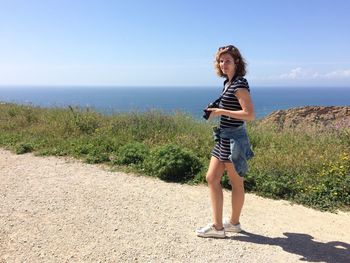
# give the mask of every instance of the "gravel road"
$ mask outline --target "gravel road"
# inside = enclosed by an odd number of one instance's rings
[[[108,167],[100,165],[90,165],[68,158],[46,157],[37,157],[31,154],[19,155],[0,149],[0,262],[196,262],[301,262],[350,262],[350,212],[340,212],[336,214],[317,211],[298,205],[292,205],[288,202],[265,199],[252,194],[247,194],[241,222],[245,232],[237,234],[229,234],[226,239],[208,239],[196,237],[195,229],[211,221],[211,211],[207,186],[193,186],[168,183],[153,178],[110,171]],[[230,191],[224,191],[224,212],[227,216],[230,211]]]

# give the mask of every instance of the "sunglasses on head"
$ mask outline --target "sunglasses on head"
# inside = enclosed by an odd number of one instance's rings
[[[224,50],[231,51],[233,50],[236,49],[235,46],[231,45],[228,45],[226,46],[221,47],[217,50],[220,51]]]

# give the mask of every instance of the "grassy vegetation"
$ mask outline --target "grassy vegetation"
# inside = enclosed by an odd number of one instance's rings
[[[67,155],[82,159],[89,163],[107,163],[119,170],[130,171],[152,176],[156,176],[164,180],[191,183],[205,183],[205,176],[210,156],[210,152],[214,144],[211,135],[211,123],[195,120],[189,116],[181,113],[167,115],[157,111],[124,113],[106,116],[87,109],[72,108],[62,109],[56,108],[48,109],[10,104],[0,104],[0,147],[11,149],[18,154],[33,152],[37,155]],[[349,126],[338,129],[317,130],[307,127],[296,130],[282,130],[269,126],[256,123],[249,123],[248,130],[256,156],[250,162],[250,169],[245,182],[247,190],[269,198],[284,199],[322,210],[350,209],[350,131]],[[224,187],[229,187],[227,176],[222,181]]]

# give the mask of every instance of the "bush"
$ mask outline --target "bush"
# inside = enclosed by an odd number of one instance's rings
[[[121,165],[123,165],[138,164],[136,165],[142,164],[145,159],[149,154],[149,150],[144,144],[140,143],[130,143],[123,146],[119,149],[115,161],[114,159],[114,163]]]
[[[197,173],[202,169],[202,165],[198,157],[194,155],[191,151],[179,147],[173,144],[165,144],[167,145],[160,146],[154,149],[146,160],[145,165],[146,172],[161,179],[166,181],[181,182],[185,182],[194,178]]]
[[[95,112],[90,111],[87,107],[86,112],[78,111],[79,110],[74,110],[73,107],[69,106],[69,108],[72,114],[74,119],[74,123],[76,127],[81,133],[90,135],[94,133],[99,126],[99,121],[100,123],[101,116]]]
[[[69,153],[66,148],[59,145],[58,146],[54,146],[49,148],[45,148],[40,150],[36,153],[36,155],[43,156],[51,156],[49,155],[58,156],[65,156],[69,155]]]
[[[296,191],[295,184],[294,180],[295,176],[294,174],[289,174],[287,170],[286,172],[277,171],[274,173],[270,173],[263,171],[253,174],[255,175],[247,174],[247,181],[245,185],[248,185],[252,190],[257,191],[263,196],[271,198],[277,198],[275,199],[284,198],[290,198],[294,196]]]
[[[86,155],[90,153],[91,151],[92,153],[95,146],[91,143],[86,143],[82,142],[81,144],[74,145],[73,148],[74,152],[78,154],[79,155]]]
[[[324,164],[322,170],[317,174],[315,178],[309,179],[302,183],[303,186],[296,199],[304,204],[324,210],[334,210],[338,207],[350,207],[350,156],[347,152],[339,156],[338,161],[331,162]]]
[[[87,156],[86,155],[85,161],[90,164],[93,164],[106,162],[110,161],[110,159],[107,153],[104,152],[99,149],[94,148]]]
[[[18,144],[15,148],[16,155],[17,154],[24,154],[30,152],[34,151],[33,150],[33,146],[31,144],[27,143],[22,143]]]

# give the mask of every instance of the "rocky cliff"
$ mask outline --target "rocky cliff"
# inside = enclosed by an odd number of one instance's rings
[[[346,128],[350,128],[350,106],[304,106],[306,107],[294,108],[286,110],[280,110],[273,112],[269,115],[261,120],[260,119],[260,123],[265,124],[277,125],[280,128],[291,128],[310,127],[310,126],[314,127],[325,128],[324,127],[336,129]]]

